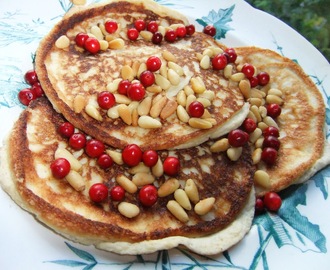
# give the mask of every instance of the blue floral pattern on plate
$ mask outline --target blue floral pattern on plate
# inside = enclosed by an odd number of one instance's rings
[[[255,217],[250,234],[245,238],[249,239],[218,256],[201,256],[192,253],[183,248],[177,248],[167,251],[160,251],[154,254],[122,257],[112,256],[103,259],[97,250],[88,249],[83,246],[62,240],[63,257],[54,259],[42,259],[43,268],[47,269],[52,265],[69,268],[84,269],[95,269],[100,267],[108,269],[135,269],[139,268],[166,269],[211,269],[215,268],[232,269],[277,269],[271,254],[275,252],[286,258],[284,248],[290,246],[291,254],[298,256],[305,254],[320,254],[330,262],[327,245],[327,237],[330,237],[330,228],[316,224],[315,216],[302,210],[311,202],[310,194],[320,195],[318,202],[323,201],[326,206],[330,204],[328,198],[328,180],[330,176],[330,168],[328,167],[314,175],[311,180],[306,183],[290,187],[282,192],[283,205],[277,214],[267,212],[262,215]],[[6,10],[3,4],[0,14],[0,50],[14,44],[28,47],[29,54],[28,61],[31,68],[34,61],[34,51],[39,41],[51,28],[72,6],[70,0],[54,0],[58,12],[52,16],[26,18],[26,14],[19,8]],[[218,5],[216,9],[211,6],[202,13],[189,1],[183,1],[157,0],[161,4],[188,13],[194,14],[195,22],[202,27],[212,23],[217,30],[216,40],[226,41],[227,36],[239,30],[239,26],[235,24],[235,15],[239,7],[245,4],[241,1],[228,1]],[[15,52],[7,54],[0,53],[0,58],[2,69],[0,76],[0,112],[2,116],[3,109],[24,108],[17,100],[17,92],[27,86],[22,77],[26,70],[19,64],[22,60],[20,55],[17,56]],[[327,105],[326,112],[327,136],[329,138],[330,114],[330,101],[329,92],[324,84],[330,74],[326,73],[321,76],[317,75],[310,75],[324,96]],[[285,46],[271,33],[273,48],[283,55]],[[244,246],[245,242],[253,245],[252,247]],[[311,256],[312,260],[317,260],[318,256]],[[301,60],[294,58],[297,63]],[[295,264],[289,263],[292,268]],[[244,252],[244,257],[239,253]],[[10,254],[13,258],[16,254]],[[326,265],[321,269],[327,269]],[[90,2],[101,2],[96,0]]]

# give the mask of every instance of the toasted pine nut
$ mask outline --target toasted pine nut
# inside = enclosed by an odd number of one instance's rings
[[[179,203],[174,200],[169,200],[167,204],[167,209],[180,221],[185,223],[189,221],[189,218],[187,214],[184,210],[180,205]]]
[[[143,128],[153,129],[154,128],[160,128],[162,125],[162,123],[158,120],[149,116],[143,115],[144,116],[140,116],[140,118],[138,120],[138,126],[142,127]]]
[[[160,197],[164,197],[169,195],[173,193],[179,188],[180,184],[178,180],[174,178],[171,178],[167,180],[159,187],[158,192],[158,196]]]
[[[210,150],[210,151],[214,153],[227,151],[227,150],[229,147],[229,143],[227,138],[223,138],[219,140],[218,140],[214,143],[211,145]]]
[[[201,200],[195,205],[194,210],[196,214],[200,215],[204,215],[208,213],[212,208],[215,202],[215,198],[213,197],[209,197]]]
[[[184,189],[187,195],[191,202],[195,203],[196,204],[199,200],[199,195],[197,187],[195,183],[192,179],[188,179],[186,182]]]
[[[184,108],[186,105],[186,101],[187,97],[184,91],[182,90],[180,90],[177,95],[176,100],[177,98],[177,102],[178,104],[183,106]]]
[[[124,48],[125,44],[124,40],[121,38],[116,38],[110,41],[109,42],[109,48],[115,50],[119,50]]]
[[[209,48],[207,48],[203,51],[202,55],[204,56],[208,56],[210,58],[214,56],[214,52]]]
[[[228,156],[230,160],[235,161],[237,161],[240,157],[242,153],[242,147],[231,147],[227,149],[227,156]]]
[[[256,122],[258,123],[259,122],[262,120],[258,107],[256,105],[252,105],[250,108],[250,110],[255,116],[257,120]]]
[[[176,86],[177,85],[180,83],[180,76],[172,69],[168,69],[167,76],[167,77],[171,84]]]
[[[177,60],[175,56],[176,55],[174,55],[170,52],[166,50],[164,51],[163,51],[162,55],[163,57],[166,61],[177,62]]]
[[[257,148],[253,151],[252,156],[253,165],[254,164],[258,164],[261,160],[261,156],[262,150],[261,148]]]
[[[152,173],[155,177],[159,177],[163,175],[164,173],[163,166],[162,162],[160,158],[158,158],[158,160],[156,164],[157,165],[154,165],[151,169]]]
[[[136,77],[138,73],[139,68],[141,64],[139,61],[134,61],[131,67],[133,71],[134,77]]]
[[[243,95],[246,99],[249,99],[251,95],[251,89],[250,82],[246,79],[242,79],[244,80],[239,81],[239,88]]]
[[[115,98],[116,102],[116,103],[121,104],[125,104],[127,105],[131,103],[132,101],[126,96],[122,94],[114,93]]]
[[[256,128],[253,132],[249,134],[249,140],[251,143],[255,143],[257,140],[262,134],[262,130],[260,128]]]
[[[268,116],[266,116],[263,120],[265,124],[267,124],[269,126],[273,126],[279,129],[279,127],[277,123],[272,117]]]
[[[150,173],[150,168],[146,166],[143,162],[140,162],[139,164],[135,166],[128,169],[128,173],[133,174],[133,175],[139,173]]]
[[[150,112],[149,112],[151,117],[155,118],[159,116],[162,110],[167,102],[167,98],[166,96],[162,96],[160,99],[151,106]]]
[[[184,91],[186,95],[186,96],[193,95],[195,94],[194,90],[188,85],[186,85],[183,90],[184,90]]]
[[[173,61],[169,61],[168,64],[168,68],[174,70],[179,76],[183,76],[184,74],[183,68]]]
[[[141,77],[140,76],[142,72],[147,70],[147,68],[146,63],[141,63],[138,69],[137,73],[137,77]]]
[[[79,94],[76,96],[75,97],[73,101],[73,108],[75,113],[80,113],[85,107],[87,102],[84,96]]]
[[[195,118],[193,117],[191,118],[190,118],[188,122],[191,127],[199,129],[209,129],[213,127],[211,126],[213,126],[211,122],[204,119],[199,118]]]
[[[213,101],[215,97],[215,95],[214,91],[208,90],[205,91],[201,94],[198,95],[199,98],[205,98],[209,100],[209,101]]]
[[[188,122],[190,118],[190,117],[186,110],[182,105],[178,105],[177,110],[177,115],[180,121],[185,122],[183,123],[188,123]]]
[[[183,189],[177,189],[174,193],[174,197],[177,202],[185,209],[187,210],[191,210],[192,209],[190,201],[187,194],[186,193]]]
[[[232,76],[233,69],[233,66],[231,65],[226,65],[224,69],[224,76],[227,80],[228,79]]]
[[[124,65],[122,68],[121,73],[121,77],[125,80],[127,80],[132,81],[134,78],[134,72],[132,68],[128,65]]]
[[[95,120],[102,121],[103,119],[99,111],[95,106],[91,104],[87,104],[85,108],[85,112],[91,117],[95,119]]]
[[[122,187],[128,192],[133,194],[133,193],[137,192],[137,186],[129,179],[126,176],[122,175],[118,175],[116,178],[117,183]]]
[[[106,152],[112,159],[115,163],[119,165],[123,165],[124,163],[122,158],[122,154],[119,152],[112,150],[108,149],[107,151],[106,149]]]
[[[187,96],[186,103],[186,110],[188,110],[190,104],[197,99],[195,95],[194,94],[190,94],[192,95]]]
[[[262,131],[268,127],[268,125],[267,124],[263,122],[259,122],[258,125],[258,129],[259,127]]]
[[[210,68],[211,63],[210,58],[210,56],[208,55],[204,55],[200,62],[200,65],[202,69],[206,69]]]
[[[206,89],[205,85],[201,77],[194,77],[190,79],[191,86],[193,90],[196,94],[200,94],[204,92]]]
[[[254,175],[254,182],[259,185],[265,188],[270,188],[270,179],[269,174],[265,171],[261,170],[257,170]]]
[[[152,174],[143,172],[138,172],[132,177],[132,181],[136,186],[140,187],[148,184],[152,184],[155,180],[155,178]]]
[[[248,101],[251,105],[254,105],[258,107],[262,105],[263,102],[262,99],[258,98],[249,98]]]
[[[118,78],[116,79],[111,82],[107,84],[107,89],[108,91],[113,93],[117,91],[118,90],[118,86],[119,84],[122,80],[122,78]]]
[[[281,90],[274,88],[272,88],[268,90],[267,94],[270,95],[274,95],[279,97],[283,97],[281,96],[283,95]]]
[[[255,143],[255,147],[258,148],[262,148],[263,143],[264,139],[264,137],[262,136],[260,137],[259,137]]]
[[[116,119],[119,118],[118,107],[121,105],[117,105],[115,106],[114,106],[109,109],[108,109],[107,113],[108,117],[112,119]]]
[[[97,25],[93,25],[90,30],[91,33],[99,40],[103,40],[104,36],[103,38],[103,34],[101,30]]]
[[[163,119],[165,119],[172,115],[176,110],[178,105],[176,101],[172,100],[168,100],[166,104],[163,108],[160,114],[160,118]]]
[[[109,47],[109,43],[105,40],[99,40],[100,46],[100,50],[104,51],[108,49]]]
[[[155,83],[159,86],[164,90],[170,89],[171,85],[170,81],[163,76],[159,74],[156,73],[155,76]]]
[[[79,160],[74,157],[67,149],[63,148],[57,148],[57,149],[54,154],[55,159],[60,158],[65,158],[70,164],[72,170],[78,171],[82,168],[82,164],[79,161]]]
[[[265,106],[260,106],[258,109],[261,117],[263,118],[267,116],[267,110]]]
[[[198,97],[196,100],[203,104],[204,108],[209,107],[211,105],[211,101],[207,99],[202,97]]]
[[[143,31],[140,31],[140,34],[143,39],[147,41],[151,41],[153,35],[154,34],[150,32],[145,30],[141,30]]]
[[[118,205],[118,211],[124,216],[128,218],[133,218],[137,216],[140,212],[140,211],[139,207],[134,204],[126,202],[120,202]]]
[[[57,48],[62,49],[68,48],[70,44],[70,41],[68,37],[64,35],[61,36],[56,40],[55,45]]]
[[[234,81],[235,82],[239,82],[245,78],[245,77],[244,73],[240,72],[233,74],[230,76],[230,80]]]
[[[132,115],[130,110],[127,105],[123,104],[120,104],[117,108],[119,116],[127,125],[131,125],[132,123]]]
[[[139,116],[137,110],[137,108],[134,108],[132,111],[131,116],[132,114],[132,126],[136,127],[137,125],[138,127],[138,120]]]
[[[138,113],[140,116],[144,115],[148,115],[150,111],[152,100],[153,99],[149,96],[147,97],[142,100],[138,106],[137,111],[138,109]]]
[[[269,104],[275,104],[282,105],[283,103],[283,99],[280,97],[276,95],[269,95],[269,93],[266,97],[266,102]]]
[[[70,170],[70,171],[66,176],[65,178],[68,182],[75,190],[79,191],[83,191],[85,188],[85,181],[81,175],[76,171],[74,170]]]

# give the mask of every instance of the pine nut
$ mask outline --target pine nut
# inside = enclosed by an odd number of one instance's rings
[[[174,197],[176,201],[180,204],[180,206],[187,210],[191,210],[192,209],[190,201],[187,194],[186,193],[183,189],[177,189],[174,193]]]
[[[161,159],[159,158],[156,164],[157,165],[155,165],[151,168],[152,174],[156,177],[160,177],[164,174],[163,165]]]
[[[175,113],[178,105],[176,101],[172,100],[168,100],[166,104],[163,108],[160,114],[160,118],[162,119],[166,119],[174,113]]]
[[[158,28],[158,33],[159,31],[162,35],[163,37],[165,35],[166,31],[165,27],[161,25],[159,25]]]
[[[128,173],[133,174],[133,175],[139,173],[150,173],[150,168],[146,166],[143,162],[140,162],[139,164],[135,166],[128,169]]]
[[[121,77],[125,80],[127,80],[132,81],[134,78],[134,72],[132,68],[128,65],[126,65],[122,67],[121,73]]]
[[[204,82],[203,83],[202,78],[198,77],[194,77],[190,79],[191,86],[193,90],[196,94],[200,94],[204,92],[206,89]]]
[[[177,110],[177,115],[180,121],[185,122],[183,123],[188,123],[188,122],[190,118],[190,117],[186,110],[182,105],[178,105]]]
[[[122,175],[118,175],[116,178],[117,183],[122,187],[128,192],[132,194],[136,192],[137,192],[137,186],[129,179],[126,176]]]
[[[198,95],[198,97],[203,98],[205,98],[209,100],[209,101],[213,101],[215,99],[215,95],[214,91],[208,90],[205,91],[201,94]]]
[[[151,93],[161,93],[163,91],[161,87],[157,85],[154,85],[147,87],[146,90]]]
[[[257,122],[257,119],[252,111],[249,111],[247,117],[247,118],[251,118],[252,119],[256,122]]]
[[[242,153],[242,147],[231,147],[227,149],[227,155],[229,159],[233,161],[237,161],[240,157]]]
[[[258,129],[259,127],[262,131],[268,127],[268,125],[267,124],[263,122],[259,122],[258,125]]]
[[[190,118],[188,122],[191,127],[199,129],[208,129],[212,128],[212,123],[204,119],[198,118],[193,118],[195,117],[191,118]]]
[[[62,49],[68,48],[70,44],[70,41],[68,37],[64,35],[61,36],[56,40],[55,45],[57,48]]]
[[[193,89],[188,85],[186,85],[183,90],[184,90],[184,91],[186,95],[186,96],[193,95],[195,94]]]
[[[111,82],[107,84],[107,91],[111,92],[112,93],[116,92],[118,90],[118,86],[119,84],[122,80],[122,78],[118,78],[116,79]]]
[[[258,109],[261,116],[263,118],[267,116],[267,110],[265,106],[260,106]]]
[[[207,48],[203,51],[202,55],[204,56],[208,56],[210,58],[214,56],[214,52],[209,48]]]
[[[152,174],[143,172],[138,172],[140,173],[136,173],[132,178],[132,182],[137,186],[140,187],[148,184],[152,184],[155,180],[155,178]]]
[[[271,117],[270,116],[266,116],[263,120],[265,124],[267,124],[269,126],[273,126],[279,129],[278,125],[275,120]]]
[[[274,88],[272,88],[266,93],[269,95],[274,95],[280,97],[282,97],[282,91],[278,89]]]
[[[167,180],[159,187],[158,192],[158,196],[160,197],[164,197],[169,195],[173,193],[179,188],[180,184],[178,180],[174,178],[171,178]]]
[[[166,96],[162,96],[159,100],[152,105],[150,111],[150,116],[154,118],[158,117],[159,116],[167,101],[167,97]]]
[[[190,94],[192,95],[187,96],[186,103],[186,110],[188,110],[190,104],[197,99],[195,95],[194,94]]]
[[[95,119],[95,120],[102,121],[103,119],[99,111],[95,106],[91,104],[87,104],[85,108],[85,112],[91,117]]]
[[[166,50],[167,51],[163,51],[162,54],[162,56],[166,61],[177,62],[177,58],[170,52]]]
[[[213,56],[217,55],[218,54],[223,53],[223,50],[219,47],[218,47],[213,46],[209,47],[212,51],[213,52]]]
[[[81,175],[76,171],[74,170],[70,170],[70,171],[66,176],[65,178],[72,187],[77,191],[83,191],[85,188],[85,181]]]
[[[96,25],[93,25],[90,30],[90,32],[100,41],[101,39],[102,41],[104,37],[102,32],[100,28]]]
[[[176,86],[177,85],[180,83],[180,76],[172,69],[168,69],[167,76],[167,77],[171,84]]]
[[[138,126],[143,127],[141,128],[146,128],[150,129],[159,128],[162,126],[162,123],[158,120],[149,116],[144,116],[146,115],[142,116],[138,119]]]
[[[76,96],[75,97],[73,101],[73,108],[75,113],[80,113],[85,107],[87,102],[84,96],[79,94]]]
[[[170,81],[163,76],[159,74],[156,73],[155,76],[155,83],[159,86],[164,90],[170,89],[171,85]]]
[[[184,91],[182,90],[180,90],[177,95],[176,100],[177,98],[177,103],[182,106],[185,107],[186,105],[186,101],[187,97]]]
[[[240,72],[233,74],[230,76],[230,80],[234,81],[235,82],[239,82],[245,78],[245,77],[244,73]]]
[[[112,119],[116,119],[119,118],[118,107],[121,105],[117,105],[113,107],[112,106],[109,110],[108,108],[107,115],[108,117]]]
[[[134,77],[136,77],[138,73],[139,68],[141,64],[139,61],[134,61],[131,67],[132,68]]]
[[[201,68],[206,70],[206,69],[210,68],[211,64],[210,57],[209,55],[204,55],[200,62],[200,64]]]
[[[208,213],[212,208],[215,202],[215,198],[214,197],[210,197],[199,201],[195,206],[194,209],[195,213],[199,215],[204,215]]]
[[[147,68],[146,63],[141,63],[138,69],[137,73],[137,77],[140,77],[141,73],[147,70]]]
[[[256,122],[258,123],[259,122],[262,120],[258,107],[254,105],[253,104],[250,108],[250,110],[255,116],[257,120]]]
[[[75,171],[79,171],[82,167],[82,165],[79,161],[79,160],[74,157],[67,149],[63,148],[57,148],[57,149],[54,154],[55,159],[60,158],[64,158],[70,163],[71,169]]]
[[[262,99],[258,98],[249,98],[248,101],[251,105],[254,105],[258,107],[262,105]]]
[[[180,205],[179,203],[174,200],[169,200],[167,204],[167,209],[180,221],[185,223],[189,221],[189,218],[187,214],[184,210]]]
[[[260,128],[256,128],[253,132],[249,134],[249,140],[251,143],[255,143],[257,140],[262,134],[262,130]]]
[[[119,116],[127,125],[131,125],[132,123],[132,117],[131,112],[127,105],[123,104],[122,104],[117,107],[117,108]]]
[[[266,102],[269,104],[275,104],[282,105],[283,103],[283,99],[280,97],[276,95],[267,95],[266,98]]]
[[[233,66],[231,65],[226,65],[226,67],[224,69],[224,77],[227,79],[229,79],[232,75],[233,70]]]
[[[196,204],[199,200],[199,195],[197,187],[195,183],[192,179],[188,179],[186,182],[184,189],[187,195],[191,202],[195,203]]]
[[[215,153],[227,151],[227,150],[229,147],[229,143],[227,138],[223,138],[219,140],[218,140],[214,143],[211,145],[210,150],[213,153]]]
[[[116,102],[116,103],[121,104],[125,104],[127,105],[131,103],[132,102],[131,99],[126,96],[122,94],[114,93],[115,98]]]
[[[266,96],[266,93],[262,91],[258,90],[260,89],[252,88],[251,91],[251,97],[254,97],[262,99],[263,98]]]
[[[271,185],[270,180],[269,174],[265,171],[261,170],[257,170],[254,175],[254,182],[259,185],[265,188],[270,188]]]
[[[253,151],[252,156],[252,160],[254,165],[259,163],[261,160],[261,156],[262,150],[261,148],[257,148]]]
[[[110,41],[109,42],[109,48],[115,50],[119,50],[124,48],[125,47],[125,43],[123,39],[119,38],[116,38]]]
[[[263,143],[264,139],[264,137],[262,136],[259,138],[258,138],[254,145],[255,145],[256,148],[262,148]]]
[[[137,125],[138,127],[138,120],[139,116],[137,110],[137,108],[134,108],[132,111],[132,126],[136,127]]]
[[[204,108],[209,107],[211,105],[211,101],[207,99],[202,97],[198,97],[196,100],[203,104]]]
[[[124,216],[128,218],[133,218],[139,215],[140,211],[139,207],[134,204],[126,202],[120,202],[118,205],[118,211]]]
[[[179,76],[183,76],[184,74],[184,72],[181,66],[180,66],[173,61],[169,61],[168,63],[168,67],[169,69],[173,69]]]
[[[124,163],[122,158],[122,154],[119,152],[112,150],[108,149],[107,151],[106,149],[106,152],[112,159],[115,163],[119,165],[123,165]]]
[[[161,66],[159,70],[159,74],[166,78],[167,79],[168,79],[167,70],[168,70],[167,66],[167,62],[163,60],[161,64]]]
[[[142,100],[138,106],[137,111],[138,109],[138,113],[140,116],[144,115],[148,115],[150,111],[152,100],[153,99],[149,96],[147,97]]]
[[[251,95],[251,89],[250,82],[248,80],[244,79],[240,81],[239,82],[239,88],[241,92],[246,99],[249,99]]]
[[[152,33],[148,31],[143,30],[139,32],[141,33],[140,34],[143,39],[147,41],[151,41],[152,39],[153,33]]]

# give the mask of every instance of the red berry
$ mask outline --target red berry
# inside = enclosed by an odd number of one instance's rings
[[[249,78],[248,79],[250,83],[250,86],[253,88],[258,86],[259,84],[258,78],[255,76],[253,76]]]
[[[267,147],[263,149],[261,155],[261,160],[265,162],[266,164],[271,165],[275,164],[277,157],[277,150],[273,148],[269,147]]]
[[[228,62],[227,63],[227,58],[225,54],[222,53],[217,55],[212,59],[212,66],[214,70],[221,70],[225,68]]]
[[[84,44],[84,48],[91,53],[94,54],[98,53],[100,49],[100,45],[99,41],[95,38],[94,37],[91,37],[87,38]]]
[[[123,200],[125,196],[125,192],[124,188],[118,185],[116,186],[114,186],[110,191],[110,195],[111,199],[115,201],[119,201]]]
[[[107,154],[106,153],[102,154],[98,157],[97,162],[99,166],[103,169],[107,169],[111,167],[113,165],[113,161],[111,157]]]
[[[68,160],[64,158],[58,158],[51,163],[50,168],[54,177],[58,179],[61,179],[68,175],[69,171],[70,173],[71,166]]]
[[[141,83],[144,87],[146,87],[150,86],[155,83],[155,77],[154,73],[148,70],[144,71],[143,71],[140,75],[139,79]]]
[[[146,92],[144,86],[139,82],[135,82],[130,85],[127,90],[127,95],[131,100],[138,101],[142,100],[144,97]]]
[[[131,84],[132,83],[128,80],[123,80],[119,82],[118,86],[118,90],[117,90],[119,94],[126,95],[127,95],[127,91],[129,87]]]
[[[162,63],[160,58],[156,56],[152,56],[147,59],[146,64],[148,70],[154,72],[160,69]]]
[[[262,214],[260,213],[264,212],[265,209],[263,200],[261,198],[257,198],[255,204],[255,214]]]
[[[69,140],[69,146],[76,150],[79,150],[84,148],[86,144],[86,136],[84,134],[80,133],[76,133],[72,134]]]
[[[142,151],[139,146],[138,146],[135,144],[129,144],[123,149],[122,154],[122,158],[125,164],[126,164],[131,167],[138,165],[142,160],[142,155],[143,155]]]
[[[44,93],[44,92],[41,86],[40,82],[37,82],[33,84],[31,88],[31,89],[35,94],[36,98],[40,97],[45,94]]]
[[[138,30],[134,28],[131,28],[127,30],[127,35],[128,39],[132,40],[133,41],[137,40],[139,36],[139,32]]]
[[[189,35],[190,36],[194,34],[195,32],[195,26],[192,24],[188,25],[186,27],[186,35]]]
[[[118,25],[116,21],[109,20],[105,22],[105,28],[107,32],[111,34],[116,32],[118,28]]]
[[[104,153],[105,149],[105,145],[100,141],[95,139],[91,139],[87,141],[85,148],[85,150],[88,156],[92,158],[96,158],[100,156]]]
[[[36,99],[36,95],[34,91],[33,92],[31,88],[27,88],[20,90],[18,94],[18,98],[20,102],[24,105],[28,106],[32,100]]]
[[[58,132],[63,136],[69,138],[74,134],[74,130],[75,130],[74,126],[69,122],[63,122],[63,124],[62,122],[58,128]]]
[[[204,27],[203,32],[208,35],[213,36],[211,37],[215,36],[216,32],[216,30],[214,26],[212,25],[208,25]]]
[[[179,26],[176,30],[176,34],[178,38],[184,38],[186,36],[187,32],[186,27],[184,26]]]
[[[276,193],[274,192],[267,192],[264,196],[263,201],[265,206],[269,211],[273,211],[275,212],[279,210],[282,204],[282,200],[280,196]]]
[[[253,65],[247,63],[245,64],[244,64],[241,71],[244,73],[247,78],[249,78],[253,77],[254,73],[255,73],[255,69]]]
[[[204,113],[204,109],[205,110],[204,106],[201,102],[197,101],[192,101],[188,107],[188,112],[191,117],[201,118]]]
[[[159,44],[161,43],[163,39],[163,35],[159,32],[154,32],[156,33],[153,33],[152,39],[152,43],[155,44]]]
[[[273,104],[268,104],[266,107],[267,111],[267,115],[273,118],[274,118],[278,117],[281,113],[281,108],[278,104],[272,103]]]
[[[271,136],[279,137],[279,132],[278,128],[277,128],[273,126],[269,126],[263,130],[263,133],[264,137]]]
[[[92,185],[89,190],[89,194],[90,198],[93,202],[98,203],[105,201],[108,197],[108,192],[109,194],[108,188],[105,184],[101,183],[96,183]]]
[[[259,85],[264,86],[268,84],[270,80],[270,77],[268,73],[266,72],[260,72],[257,76],[259,84]]]
[[[171,28],[170,30],[166,31],[165,36],[166,37],[164,37],[166,41],[171,42],[171,43],[175,41],[177,37],[176,31],[172,30]]]
[[[100,107],[103,109],[107,110],[114,106],[114,105],[116,102],[114,94],[111,93],[107,91],[102,91],[104,92],[99,93],[97,99],[97,101]]]
[[[263,141],[263,143],[262,147],[264,148],[269,147],[273,148],[277,150],[280,148],[280,142],[278,138],[274,136],[266,136]]]
[[[180,162],[178,158],[176,157],[168,157],[164,160],[163,167],[165,174],[166,174],[170,176],[174,176],[178,174],[180,169]]]
[[[145,30],[146,26],[146,24],[144,20],[142,19],[138,19],[134,22],[134,26],[140,33],[140,31]]]
[[[242,126],[243,128],[246,132],[251,133],[257,128],[257,125],[255,121],[251,118],[246,118],[243,122]]]
[[[238,129],[237,129],[230,131],[228,135],[228,141],[231,146],[236,147],[240,147],[247,143],[249,138],[248,134],[242,130]]]
[[[153,33],[157,32],[158,30],[158,25],[156,21],[150,21],[147,26],[147,30]]]
[[[75,38],[75,43],[76,41],[77,46],[82,47],[84,47],[85,43],[85,41],[89,38],[88,34],[84,33],[78,33]]]
[[[38,82],[38,77],[35,70],[30,70],[26,72],[24,76],[25,82],[29,84],[29,85],[33,85],[34,83]]]
[[[139,192],[139,199],[142,204],[142,205],[150,207],[151,206],[155,204],[158,198],[158,194],[157,189],[155,186],[150,184],[151,185],[146,185],[141,188]]]
[[[225,49],[225,54],[227,58],[228,63],[233,63],[235,62],[237,58],[237,54],[234,48],[229,48]]]
[[[144,152],[142,158],[143,162],[147,167],[151,167],[155,166],[159,158],[159,157],[156,151],[152,150],[148,150]]]

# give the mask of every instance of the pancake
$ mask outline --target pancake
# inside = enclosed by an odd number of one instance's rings
[[[28,108],[22,112],[1,152],[1,185],[20,206],[35,215],[37,219],[58,233],[75,241],[120,253],[141,254],[174,247],[181,244],[201,254],[213,254],[218,253],[238,242],[247,232],[251,226],[254,210],[253,177],[254,170],[248,148],[244,149],[242,157],[236,162],[230,161],[225,154],[210,153],[208,142],[195,148],[183,150],[162,151],[158,152],[162,161],[167,156],[177,156],[181,164],[181,169],[176,178],[180,189],[184,188],[188,179],[192,179],[198,189],[199,201],[191,202],[192,210],[185,210],[189,219],[181,222],[166,206],[169,201],[175,201],[173,193],[159,198],[152,207],[144,207],[139,200],[136,192],[126,192],[124,202],[134,204],[139,210],[139,215],[130,218],[118,211],[119,203],[109,198],[103,203],[93,203],[88,194],[89,188],[93,183],[102,182],[110,188],[116,184],[117,175],[123,175],[132,180],[134,176],[129,166],[115,164],[108,170],[101,169],[94,159],[88,157],[83,150],[75,151],[68,146],[68,140],[60,135],[57,131],[60,124],[65,121],[60,114],[56,113],[45,97],[32,102]],[[77,169],[70,158],[71,170],[76,170],[83,180],[83,189],[75,190],[68,179],[55,179],[51,172],[50,165],[55,158],[55,153],[59,148],[68,150],[82,167]],[[193,207],[201,200],[214,197],[214,204],[209,212],[197,215]],[[152,184],[159,190],[162,184],[174,179],[164,175],[159,175]],[[106,151],[115,150],[107,147]]]
[[[64,17],[41,42],[36,54],[36,71],[44,91],[56,110],[77,127],[92,136],[116,148],[124,148],[127,144],[136,143],[143,149],[150,148],[154,149],[187,148],[201,144],[209,139],[221,136],[240,125],[248,112],[248,106],[245,102],[237,82],[229,81],[221,72],[200,64],[203,54],[213,55],[222,50],[213,38],[203,33],[198,32],[172,42],[164,40],[158,45],[141,36],[135,41],[128,40],[126,33],[137,19],[142,19],[146,22],[156,20],[163,31],[170,26],[187,25],[188,21],[184,16],[152,1],[112,1],[112,2],[94,5],[79,9]],[[138,71],[152,55],[161,58],[164,68],[155,72],[156,82],[151,86],[146,88],[146,94],[142,100],[132,102],[127,96],[118,96],[118,81],[127,78],[131,81],[138,81],[140,75]],[[74,40],[79,32],[90,33],[93,27],[101,28],[109,17],[121,26],[114,34],[105,34],[101,38],[122,44],[119,48],[102,50],[96,54],[92,54],[77,46]],[[189,121],[189,116],[184,109],[184,116],[176,107],[186,108],[188,94],[194,99],[202,99],[207,111],[203,119]],[[108,110],[100,108],[96,100],[101,91],[110,91],[116,95],[116,105]],[[137,107],[142,107],[146,99],[156,102],[160,97],[164,98],[152,109],[141,112]],[[71,42],[67,48],[57,48],[56,41],[63,36]],[[196,85],[196,79],[201,81],[203,90],[199,91]],[[119,103],[121,113],[117,113]],[[177,65],[173,68],[173,61]],[[165,114],[160,113],[164,110]]]
[[[280,146],[276,163],[272,166],[268,166],[263,162],[258,163],[258,168],[268,173],[270,177],[270,182],[268,186],[256,186],[256,191],[259,196],[270,190],[275,191],[279,191],[295,183],[300,183],[306,181],[316,172],[330,163],[329,146],[325,138],[325,106],[324,101],[320,92],[312,81],[305,73],[300,66],[291,60],[276,53],[270,50],[253,47],[234,48],[239,56],[237,61],[241,64],[249,63],[255,66],[258,70],[270,73],[270,83],[261,89],[264,93],[268,93],[270,89],[277,89],[281,91],[283,102],[281,105],[282,113],[277,117],[276,122],[280,131]],[[260,122],[264,122],[263,119],[261,117]],[[253,144],[252,148],[257,148]]]

